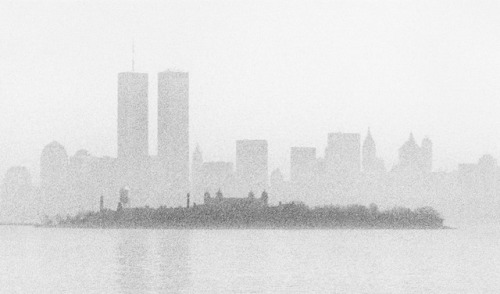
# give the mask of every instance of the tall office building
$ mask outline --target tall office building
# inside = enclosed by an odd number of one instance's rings
[[[252,190],[255,194],[259,194],[268,187],[268,145],[266,140],[240,140],[236,142],[236,170],[238,185],[238,193],[243,194],[240,196],[244,196]]]
[[[422,140],[421,149],[421,153],[422,167],[425,172],[429,173],[432,171],[433,149],[432,141],[427,137],[426,137]]]
[[[39,221],[39,204],[36,197],[35,188],[32,183],[31,176],[27,168],[22,166],[16,166],[8,169],[3,180],[3,188],[0,194],[0,208],[2,212],[0,215],[0,222],[25,223]]]
[[[229,162],[215,161],[217,162],[207,162],[203,163],[202,171],[200,176],[201,188],[203,192],[208,192],[214,195],[219,189],[227,196],[232,196],[234,193],[234,180],[233,163]]]
[[[166,71],[158,73],[158,157],[161,167],[160,181],[166,184],[163,189],[168,194],[175,196],[184,197],[189,189],[189,76],[187,72]]]
[[[399,170],[420,171],[421,169],[421,150],[414,138],[413,133],[410,133],[409,139],[399,148]]]
[[[118,132],[118,173],[116,176],[116,185],[120,187],[128,186],[130,190],[131,196],[134,200],[134,205],[142,206],[148,204],[149,171],[148,140],[148,75],[145,73],[125,72],[118,74],[118,124],[117,128]]]
[[[371,134],[370,129],[368,129],[367,135],[363,143],[362,150],[362,166],[364,174],[379,174],[385,171],[384,163],[383,160],[377,157],[376,146],[375,142]]]
[[[125,161],[134,165],[137,161],[141,161],[148,156],[148,75],[144,73],[128,72],[118,73],[118,159]]]
[[[376,147],[375,142],[371,134],[370,129],[368,129],[368,132],[366,137],[363,143],[362,150],[362,163],[363,171],[367,172],[373,170],[373,168],[376,163],[377,158],[376,155]]]
[[[41,179],[42,189],[64,186],[66,184],[68,168],[68,157],[67,153],[65,149],[59,142],[54,141],[49,144],[45,146],[42,152],[40,162],[40,175]]]
[[[416,142],[412,133],[410,133],[410,136],[407,142],[405,142],[399,150],[399,164],[395,168],[400,171],[406,171],[430,173],[432,169],[432,141],[427,137],[423,139],[421,148]]]
[[[68,213],[71,209],[69,201],[66,196],[68,191],[67,172],[68,174],[68,156],[66,150],[60,143],[54,141],[43,148],[40,160],[40,168],[41,186],[43,195],[42,204],[42,209],[46,215],[61,213],[61,212]]]
[[[310,182],[315,178],[316,164],[317,161],[316,156],[316,148],[312,147],[291,147],[291,159],[290,157],[291,166],[290,172],[291,178],[292,183],[299,183]]]
[[[358,175],[361,169],[360,146],[360,134],[354,133],[345,133],[338,132],[328,134],[328,145],[325,151],[326,168],[328,172],[343,177],[352,177]]]

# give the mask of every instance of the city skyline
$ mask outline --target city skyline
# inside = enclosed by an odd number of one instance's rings
[[[192,203],[201,203],[209,193],[230,195],[230,199],[254,199],[255,194],[270,192],[270,202],[303,201],[311,205],[346,204],[377,202],[383,206],[404,204],[410,206],[434,204],[448,213],[457,209],[460,216],[464,204],[473,203],[471,212],[494,218],[500,189],[500,168],[495,157],[485,154],[474,163],[460,163],[453,172],[433,172],[434,144],[427,135],[418,143],[412,132],[398,150],[398,163],[388,167],[378,155],[377,141],[369,127],[363,140],[361,133],[327,132],[323,155],[314,147],[289,146],[291,177],[285,178],[279,168],[269,168],[269,145],[266,139],[247,139],[234,141],[236,155],[233,162],[206,160],[198,143],[189,161],[189,73],[168,70],[158,73],[158,123],[161,127],[157,134],[159,155],[149,154],[147,135],[149,131],[148,92],[149,84],[146,73],[128,72],[117,73],[117,115],[117,156],[96,156],[81,148],[72,156],[58,141],[53,141],[43,147],[40,158],[41,185],[34,183],[29,169],[23,166],[13,166],[7,171],[2,187],[2,207],[17,206],[9,209],[10,219],[33,220],[35,214],[58,215],[94,209],[97,204],[94,198],[100,194],[99,208],[105,208],[104,199],[114,199],[118,190],[127,190],[128,207],[153,207],[176,206],[183,202],[183,195],[190,194]]]
[[[31,293],[77,292],[122,293],[418,293],[500,293],[500,250],[500,131],[500,1],[452,0],[276,0],[266,1],[244,0],[92,1],[70,0],[22,1],[0,0],[0,259],[0,292]]]
[[[119,158],[123,157],[127,160],[141,156],[155,156],[161,158],[165,158],[168,151],[159,152],[166,139],[160,140],[152,140],[155,135],[159,137],[164,137],[165,131],[161,131],[159,127],[157,133],[153,133],[148,122],[153,118],[151,111],[146,108],[151,104],[151,99],[156,99],[166,101],[166,94],[158,94],[158,97],[152,97],[150,88],[152,83],[149,82],[149,74],[133,71],[118,73],[118,101],[117,106],[118,110],[117,125],[118,134],[117,139],[117,150],[116,154],[91,154],[96,156],[113,157]],[[357,169],[362,169],[362,147],[361,140],[369,138],[373,139],[369,125],[366,129],[366,137],[361,138],[364,132],[354,133],[345,133],[337,131],[332,131],[327,133],[328,141],[323,152],[317,152],[318,156],[328,156],[328,150],[335,147],[329,145],[333,142],[332,137],[341,136],[353,137],[347,140],[356,141],[354,144],[359,146],[359,150],[356,150],[357,156],[354,160]],[[119,147],[123,144],[120,139],[120,132],[123,132],[123,127],[119,126],[124,124],[124,120],[130,119],[129,117],[125,119],[126,114],[125,109],[129,108],[128,114],[138,113],[138,118],[132,118],[133,121],[137,120],[142,121],[137,133],[131,137],[133,142],[127,143],[131,146],[125,147]],[[128,101],[124,100],[122,107],[120,107],[120,99],[124,99],[120,93],[127,83],[135,84],[136,89],[125,89],[136,93],[126,99],[138,98],[143,100],[138,104],[127,105]],[[163,80],[170,72],[174,75],[184,74],[188,76],[187,72],[169,69],[158,72],[158,81]],[[288,178],[291,177],[291,169],[292,161],[288,160],[287,167],[269,167],[268,174],[275,169],[279,169],[286,172]],[[237,159],[236,152],[233,158],[224,157],[225,161],[218,158],[207,158],[213,162],[224,162],[226,161],[235,163]],[[314,148],[316,154],[316,150],[322,150],[322,146],[307,147],[307,143],[302,146],[290,146],[288,151],[291,156],[293,148]],[[386,162],[385,168],[390,170],[398,164],[397,153],[395,151],[395,156],[394,164],[388,163],[383,159],[380,159],[382,163]],[[158,107],[158,119],[163,116],[168,117],[167,113],[160,114],[167,107],[166,106]],[[151,152],[151,142],[157,142],[157,153]],[[91,149],[86,146],[79,146],[76,151],[75,154],[82,150],[88,151]],[[459,165],[466,164],[470,162],[458,162],[455,167],[445,171],[452,171],[457,169]],[[37,182],[37,174],[31,174],[32,178]],[[50,142],[56,142],[63,145],[60,140],[55,139]],[[241,138],[234,141],[237,142],[243,140],[254,140]],[[195,149],[189,148],[189,154],[193,153]],[[189,166],[191,163],[192,157],[189,155]],[[19,164],[11,166],[13,167],[26,165]],[[126,81],[134,78],[138,81]],[[189,106],[183,106],[188,112]],[[138,154],[129,154],[132,150]],[[409,131],[410,136],[413,137],[413,132]],[[71,153],[65,148],[66,152],[71,156]],[[162,88],[159,81],[157,86]],[[202,144],[195,143],[196,147]],[[147,140],[144,136],[149,134]],[[437,168],[440,172],[445,170]],[[165,121],[157,124],[165,124]],[[425,135],[424,140],[429,138]],[[122,118],[119,117],[123,111]],[[488,154],[490,153],[483,153],[482,155]],[[120,156],[121,152],[124,155]],[[400,149],[399,146],[396,150]],[[195,140],[189,140],[190,142]],[[161,91],[156,92],[161,93]],[[268,141],[268,139],[263,140]]]
[[[158,99],[158,101],[163,101],[163,106],[158,105],[158,125],[166,124],[166,121],[161,121],[161,117],[168,117],[174,113],[168,113],[163,110],[168,108],[165,103],[168,95],[159,90],[156,97],[152,97],[150,88],[152,83],[149,82],[149,74],[133,71],[117,73],[118,79],[117,128],[118,133],[116,145],[116,155],[112,154],[96,154],[90,153],[94,156],[110,157],[119,159],[123,157],[126,161],[132,159],[139,157],[157,157],[164,161],[166,160],[168,151],[178,149],[178,147],[160,147],[168,145],[164,142],[172,141],[173,137],[168,139],[159,139],[166,136],[167,132],[158,127],[156,134],[152,132],[150,122],[153,118],[151,111],[147,109],[151,99]],[[303,146],[289,146],[287,151],[289,155],[289,159],[286,163],[285,168],[281,167],[268,167],[267,174],[269,177],[271,172],[277,169],[285,173],[287,179],[292,179],[292,167],[293,163],[291,157],[294,149],[307,149],[313,148],[318,156],[328,158],[335,148],[339,152],[345,149],[341,145],[333,146],[335,136],[339,144],[343,139],[349,144],[358,145],[358,148],[348,156],[355,157],[350,159],[354,166],[355,170],[363,170],[363,159],[364,148],[367,139],[373,140],[372,129],[368,126],[364,138],[362,132],[357,133],[355,132],[345,133],[341,131],[331,131],[327,133],[327,143],[325,146],[316,146],[308,147],[308,143]],[[137,134],[132,134],[131,141],[127,144],[130,146],[119,147],[124,144],[120,138],[120,134],[123,130],[124,121],[131,118],[126,115],[137,113],[138,117],[132,117],[132,121],[142,121],[139,127]],[[158,81],[157,85],[159,89],[166,86],[161,86],[160,82],[163,80],[170,82],[177,79],[182,75],[186,75],[180,79],[184,78],[188,81],[188,72],[171,69],[169,69],[158,72]],[[392,164],[379,157],[371,160],[378,160],[384,170],[390,170],[397,167],[401,158],[400,153],[402,146],[395,148],[395,158]],[[219,157],[209,157],[208,162],[227,162],[235,165],[238,158],[237,151],[232,158],[224,157],[224,160]],[[476,162],[472,161],[470,162],[458,162],[455,166],[448,169],[437,168],[429,167],[429,171],[435,170],[449,172],[456,171],[462,166]],[[136,88],[129,88],[124,90],[134,92],[126,101],[121,93],[127,84],[134,84]],[[189,152],[188,157],[188,166],[192,165],[192,153],[196,150],[188,145],[195,140],[190,139],[187,143]],[[57,143],[64,147],[65,151],[70,157],[72,153],[67,150],[64,144],[59,140],[54,139],[49,144],[42,146],[44,148],[53,143]],[[268,142],[268,139],[256,139],[242,138],[235,140],[236,144],[240,141],[264,141]],[[31,172],[31,177],[34,183],[38,183],[42,176],[40,170],[40,178],[29,169]],[[82,150],[89,152],[90,148],[83,146],[79,146],[74,154],[78,155]],[[151,152],[151,141],[156,141],[157,145],[157,153]],[[141,99],[140,103],[134,102],[135,104],[128,105],[133,97]],[[27,165],[15,164],[7,168],[8,169],[15,167],[27,167]],[[410,141],[414,141],[413,136],[413,132],[409,130]],[[429,141],[429,136],[426,135],[421,142]],[[184,107],[184,111],[189,112],[189,107],[187,103]],[[189,113],[187,119],[185,125],[189,126]],[[158,136],[158,140],[151,140],[154,135]],[[177,121],[175,118],[170,118],[170,122]],[[483,153],[479,157],[485,155],[492,155],[489,153]],[[324,152],[317,152],[317,150],[321,150],[324,147]],[[202,144],[196,143],[194,145],[199,147]],[[120,108],[120,103],[123,99],[123,104]],[[127,154],[127,153],[136,152],[133,154]],[[128,108],[129,112],[124,111]],[[189,133],[188,128],[185,132]],[[174,75],[169,78],[168,75]],[[169,163],[163,163],[165,166]],[[148,136],[147,140],[144,135]],[[432,142],[430,147],[432,150]],[[162,148],[165,151],[161,152]],[[178,130],[173,131],[178,132]]]
[[[199,202],[205,189],[213,193],[220,188],[228,197],[243,197],[250,191],[257,193],[269,189],[270,201],[298,200],[311,204],[379,202],[383,205],[403,205],[434,204],[447,214],[463,210],[463,203],[477,201],[476,213],[491,213],[500,184],[498,139],[490,134],[490,125],[498,120],[495,110],[499,106],[494,82],[481,89],[481,96],[470,96],[484,74],[466,75],[469,84],[463,82],[462,72],[437,65],[431,69],[423,67],[434,54],[417,59],[411,52],[398,50],[386,44],[404,45],[377,29],[380,39],[372,38],[364,33],[358,38],[333,30],[334,39],[323,33],[313,36],[293,35],[284,43],[261,39],[261,35],[280,37],[286,23],[279,22],[226,42],[214,38],[215,47],[202,35],[194,34],[191,45],[175,28],[162,38],[150,39],[124,34],[116,41],[106,67],[91,63],[81,64],[77,76],[67,73],[67,80],[55,75],[30,78],[13,80],[0,69],[0,94],[9,93],[17,99],[1,100],[10,110],[0,120],[11,118],[16,127],[6,130],[6,140],[16,129],[15,136],[29,138],[31,144],[21,144],[12,155],[14,144],[3,146],[0,171],[5,170],[4,190],[6,199],[16,199],[15,195],[37,195],[40,208],[50,211],[55,200],[61,210],[92,209],[97,203],[92,199],[97,194],[112,198],[123,187],[129,187],[132,206],[179,205],[187,192],[192,192],[191,202]],[[305,18],[310,29],[324,22],[334,25],[316,6],[305,6],[304,10],[318,15],[319,19]],[[220,9],[247,20],[266,21],[259,14],[248,17],[243,11],[222,5]],[[229,33],[239,29],[253,29],[245,24],[226,30],[226,25],[205,23],[207,27]],[[410,43],[433,42],[432,38],[417,35]],[[405,11],[386,3],[382,5],[392,14]],[[63,65],[77,65],[80,59],[70,58]],[[342,18],[334,21],[339,26],[353,23]],[[25,116],[11,116],[20,105]],[[389,25],[377,18],[364,23]],[[334,5],[327,9],[339,8],[346,15],[359,16]],[[180,47],[167,49],[165,39]],[[258,12],[265,7],[247,7],[250,12]],[[144,33],[155,29],[151,26],[140,26]],[[372,44],[361,52],[355,45]],[[404,54],[394,63],[392,53]],[[63,6],[51,13],[69,12]],[[51,65],[40,71],[62,69]],[[488,109],[475,116],[476,107]],[[25,183],[30,188],[18,189],[17,184]],[[457,194],[468,201],[456,203]],[[42,117],[52,121],[33,123]],[[406,36],[403,31],[393,30],[396,35]],[[467,84],[470,90],[457,91]],[[303,45],[309,50],[295,51]],[[476,51],[453,56],[463,57]],[[135,9],[122,12],[136,14]],[[261,43],[263,48],[250,46]],[[286,26],[286,32],[296,31]],[[19,157],[32,159],[15,161]],[[422,14],[431,20],[434,16]]]
[[[498,124],[500,79],[497,31],[498,21],[494,12],[499,9],[492,3],[463,2],[458,5],[448,1],[410,1],[403,3],[383,1],[366,5],[339,2],[310,5],[300,1],[291,1],[288,5],[242,2],[238,6],[227,3],[161,3],[155,4],[123,3],[119,10],[109,3],[71,4],[40,3],[35,5],[2,2],[0,31],[4,37],[0,47],[0,83],[1,109],[8,109],[0,119],[0,131],[3,135],[0,159],[0,174],[13,165],[27,165],[37,183],[39,154],[43,146],[54,139],[62,143],[71,155],[83,147],[98,156],[116,156],[116,73],[131,70],[131,40],[135,40],[135,70],[149,73],[150,120],[149,151],[155,155],[157,125],[155,100],[157,88],[156,74],[167,68],[180,68],[191,73],[190,145],[201,144],[207,159],[218,161],[234,160],[233,141],[246,138],[263,138],[269,140],[269,168],[279,167],[285,175],[289,174],[288,146],[316,146],[319,154],[323,153],[324,135],[329,132],[364,133],[369,126],[378,142],[378,155],[390,166],[397,163],[397,150],[412,130],[417,138],[428,136],[434,140],[434,169],[453,170],[462,162],[473,162],[485,152],[500,158],[499,138],[490,132],[490,126]],[[274,18],[279,13],[286,14],[286,18]],[[273,127],[266,122],[272,118]]]

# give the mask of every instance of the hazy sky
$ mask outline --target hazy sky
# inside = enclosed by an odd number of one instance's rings
[[[434,143],[435,169],[454,170],[458,162],[475,162],[484,152],[500,157],[500,1],[438,1],[432,0],[354,1],[167,1],[156,2],[90,1],[0,2],[0,173],[13,165],[26,165],[38,177],[40,152],[45,145],[55,139],[63,144],[70,155],[83,148],[95,155],[116,155],[117,73],[131,70],[131,43],[135,39],[136,55],[136,71],[149,73],[150,131],[150,154],[156,154],[157,72],[167,69],[182,69],[190,72],[190,117],[191,149],[199,142],[206,160],[234,160],[236,139],[265,139],[269,140],[270,170],[278,167],[288,173],[290,146],[315,146],[323,157],[328,131],[361,132],[363,137],[370,126],[379,151],[389,169],[396,162],[398,149],[412,130],[419,143],[427,134]]]

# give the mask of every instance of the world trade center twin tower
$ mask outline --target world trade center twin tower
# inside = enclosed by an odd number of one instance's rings
[[[147,202],[152,203],[156,200],[162,202],[173,196],[183,197],[189,188],[189,76],[187,72],[170,71],[158,72],[158,131],[157,135],[158,149],[158,157],[149,157],[148,124],[148,73],[126,72],[118,74],[118,123],[117,127],[118,157],[118,167],[120,175],[120,186],[129,188],[132,196],[137,198],[139,202]]]

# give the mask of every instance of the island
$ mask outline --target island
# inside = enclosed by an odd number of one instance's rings
[[[191,205],[188,193],[185,207],[169,207],[161,206],[157,208],[145,207],[128,208],[126,193],[122,191],[116,210],[104,209],[103,204],[103,198],[99,199],[101,206],[99,211],[82,212],[74,216],[69,216],[55,220],[46,220],[42,226],[51,227],[106,228],[156,228],[189,229],[335,229],[437,229],[446,228],[439,213],[431,207],[423,207],[412,210],[408,208],[398,207],[381,211],[375,204],[371,204],[367,207],[362,205],[309,207],[301,202],[280,203],[274,206],[268,205],[268,194],[264,191],[258,199],[251,191],[247,198],[225,198],[219,190],[214,198],[208,193],[204,194],[204,203],[200,205]]]

